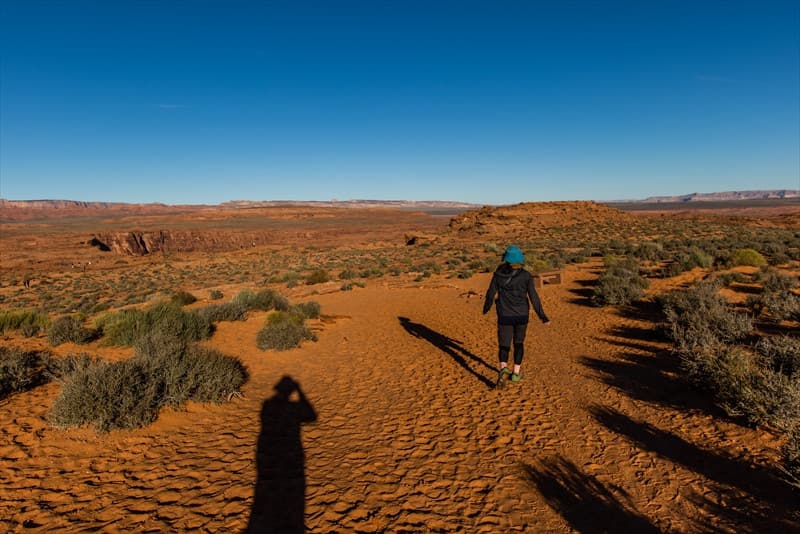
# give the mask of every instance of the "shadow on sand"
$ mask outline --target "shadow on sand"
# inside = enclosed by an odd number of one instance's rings
[[[257,472],[254,501],[246,533],[282,533],[293,534],[305,532],[304,522],[305,502],[305,457],[301,439],[301,424],[314,422],[318,416],[297,382],[285,375],[274,387],[276,394],[263,402],[261,414],[261,432],[258,439],[256,456]]]
[[[800,532],[800,518],[795,515],[800,505],[800,491],[794,489],[780,479],[779,473],[775,470],[694,445],[676,434],[660,429],[644,421],[637,421],[615,409],[594,405],[590,410],[591,415],[602,425],[628,440],[640,450],[652,452],[693,472],[700,474],[717,484],[718,499],[692,492],[687,488],[685,497],[706,513],[713,510],[713,515],[736,525],[736,532]],[[698,531],[713,531],[717,526],[697,522]],[[728,487],[736,488],[747,495],[737,494],[727,491]]]
[[[626,494],[619,487],[612,491],[593,476],[582,473],[576,465],[561,456],[556,456],[544,460],[535,465],[522,464],[528,478],[545,499],[549,506],[559,513],[577,532],[621,532],[654,533],[661,531],[637,511]]]
[[[449,356],[459,365],[483,383],[489,388],[494,388],[494,383],[481,374],[474,370],[467,361],[467,359],[471,360],[476,363],[482,365],[492,372],[496,372],[495,368],[488,364],[483,359],[472,353],[461,345],[460,341],[448,337],[427,327],[421,323],[416,323],[405,317],[398,317],[401,325],[409,334],[417,338],[424,339]]]

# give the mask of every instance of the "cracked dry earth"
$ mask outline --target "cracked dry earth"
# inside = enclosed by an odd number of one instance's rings
[[[780,481],[774,467],[780,442],[769,431],[747,429],[728,421],[677,379],[674,365],[652,325],[637,312],[587,307],[586,288],[598,274],[585,266],[568,268],[563,285],[547,285],[539,292],[552,323],[547,328],[534,319],[529,327],[523,381],[495,391],[495,329],[493,315],[481,316],[481,298],[490,275],[417,286],[385,283],[359,290],[315,295],[326,316],[314,326],[320,341],[286,352],[261,352],[254,347],[263,314],[241,323],[222,323],[209,344],[244,361],[252,374],[240,397],[220,406],[191,404],[184,411],[164,411],[156,423],[144,429],[99,435],[90,429],[62,431],[49,427],[44,418],[60,386],[51,384],[12,397],[3,404],[0,419],[0,530],[15,532],[216,532],[271,531],[277,516],[288,531],[328,532],[731,532],[798,531],[798,493]],[[286,374],[298,383],[310,406],[295,393],[281,404],[274,388]]]

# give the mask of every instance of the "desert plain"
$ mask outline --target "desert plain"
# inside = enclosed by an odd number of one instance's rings
[[[243,321],[220,321],[203,344],[242,361],[249,374],[239,393],[218,404],[193,402],[161,410],[152,425],[102,432],[90,425],[65,429],[52,424],[49,413],[64,384],[57,379],[0,399],[0,530],[14,532],[274,532],[273,514],[295,518],[293,532],[800,532],[800,490],[787,482],[779,466],[785,435],[769,425],[745,425],[685,379],[664,328],[656,297],[713,275],[713,268],[696,267],[670,276],[660,275],[672,259],[652,260],[644,270],[649,282],[642,297],[627,305],[597,306],[592,297],[606,257],[654,240],[672,251],[731,238],[755,246],[775,236],[786,242],[800,235],[800,207],[789,203],[700,210],[682,209],[621,210],[592,202],[524,203],[503,208],[418,210],[292,206],[204,208],[68,206],[3,206],[0,216],[0,310],[40,310],[50,316],[75,315],[88,325],[105,312],[148,306],[181,290],[198,298],[188,310],[227,300],[243,290],[274,289],[294,303],[318,302],[322,313],[308,323],[316,338],[288,350],[260,350],[255,340],[269,312],[251,310]],[[531,318],[521,381],[496,390],[497,348],[495,314],[482,315],[483,296],[505,246],[521,244],[532,270],[561,272],[561,282],[544,284],[538,291],[550,325]],[[2,332],[2,346],[49,353],[56,359],[83,352],[112,362],[132,357],[132,349],[95,340],[51,346],[44,331],[26,335],[12,329]],[[721,292],[734,306],[760,290],[748,280],[759,268],[739,265],[726,270],[742,277]],[[796,278],[800,251],[791,243],[773,268]],[[767,334],[797,336],[797,323],[755,323]],[[286,382],[300,389],[281,395]]]

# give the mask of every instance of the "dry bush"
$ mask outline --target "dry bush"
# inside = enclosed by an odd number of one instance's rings
[[[289,306],[288,300],[275,290],[266,289],[257,292],[246,290],[242,291],[234,297],[233,302],[244,306],[248,311],[253,310],[267,311],[272,310],[287,310]]]
[[[800,380],[800,339],[789,336],[778,336],[760,339],[755,346],[756,352],[762,357],[764,366],[768,367],[787,376],[791,379]]]
[[[219,290],[213,289],[209,291],[209,298],[212,300],[219,300],[223,298],[223,293]]]
[[[186,291],[178,291],[170,296],[170,301],[179,305],[184,306],[192,304],[197,301],[196,297],[190,293]]]
[[[667,321],[667,335],[675,342],[679,353],[688,353],[698,348],[739,341],[752,333],[752,321],[749,316],[734,311],[718,293],[721,284],[715,282],[703,282],[690,289],[674,291],[658,298]]]
[[[244,320],[247,315],[247,308],[242,302],[231,301],[231,302],[216,304],[211,304],[196,310],[199,315],[211,323],[215,323],[223,321],[237,321]]]
[[[188,341],[195,341],[210,337],[212,330],[212,325],[206,318],[197,313],[184,311],[179,305],[168,302],[162,302],[144,310],[127,310],[103,316],[96,321],[96,326],[102,331],[106,343],[112,345],[131,346],[143,337],[152,333],[157,333]]]
[[[331,280],[331,277],[327,270],[322,269],[318,269],[311,272],[305,279],[306,285],[312,285],[327,282]]]
[[[758,357],[743,347],[723,344],[699,347],[692,351],[681,353],[682,366],[688,377],[694,384],[711,393],[715,401],[728,415],[742,418],[750,425],[771,424],[783,429],[791,427],[800,415],[800,381],[793,380],[784,374],[759,365]]]
[[[296,304],[291,307],[290,311],[295,314],[307,319],[315,319],[319,317],[321,312],[321,307],[319,303],[315,301],[308,301],[308,302]]]
[[[8,330],[27,329],[35,328],[37,333],[42,328],[46,328],[50,321],[47,315],[33,311],[21,310],[8,310],[4,311],[0,311],[0,334]]]
[[[276,311],[268,316],[265,326],[257,333],[257,347],[262,350],[274,349],[277,350],[287,350],[299,346],[303,340],[316,340],[316,337],[306,325],[303,317],[293,313],[280,311]]]
[[[63,379],[63,387],[51,410],[50,421],[58,427],[80,426],[91,424],[101,431],[135,428],[147,425],[156,419],[159,409],[165,405],[177,406],[188,400],[204,402],[221,402],[236,392],[247,379],[247,371],[239,360],[170,336],[152,335],[140,339],[135,348],[135,356],[128,360],[111,363],[88,359],[79,362],[75,369]]]
[[[84,327],[82,322],[78,317],[72,316],[65,316],[57,319],[48,326],[46,332],[47,341],[52,346],[57,346],[65,342],[80,343],[85,343],[91,340],[96,333]]]
[[[27,390],[48,381],[47,368],[51,357],[48,353],[25,351],[15,348],[0,347],[0,399],[16,392]]]
[[[611,258],[606,258],[606,269],[599,279],[592,298],[593,302],[598,306],[627,304],[642,297],[650,282],[640,276],[638,262],[633,259],[622,260]]]

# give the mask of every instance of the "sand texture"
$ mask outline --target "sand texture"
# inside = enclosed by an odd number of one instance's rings
[[[208,344],[243,360],[252,375],[241,396],[221,405],[190,404],[183,410],[163,412],[156,423],[144,429],[97,434],[93,429],[58,430],[47,425],[46,414],[60,387],[55,382],[5,399],[0,410],[0,530],[12,532],[278,532],[606,532],[787,532],[800,530],[797,493],[778,479],[775,466],[779,443],[769,431],[744,428],[729,421],[676,377],[674,362],[644,311],[636,314],[588,306],[584,294],[598,272],[585,266],[567,268],[562,285],[547,285],[539,292],[552,324],[530,323],[523,381],[492,390],[496,375],[495,316],[481,314],[482,295],[490,275],[461,280],[396,283],[388,281],[352,291],[323,291],[312,297],[322,305],[324,317],[312,324],[320,340],[286,352],[259,351],[254,344],[264,314],[255,314],[245,322],[222,323]],[[305,396],[280,397],[274,388],[287,375],[297,382]]]

